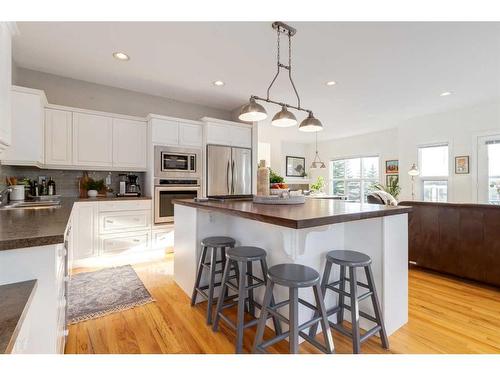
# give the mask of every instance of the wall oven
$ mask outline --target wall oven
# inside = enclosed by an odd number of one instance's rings
[[[201,170],[201,150],[199,149],[159,146],[154,146],[155,173],[155,177],[168,179],[173,178],[186,178],[188,179],[199,178]]]
[[[154,199],[154,212],[155,224],[168,223],[172,223],[174,220],[174,207],[173,200],[178,199],[191,199],[199,197],[201,193],[199,179],[184,179],[180,180],[176,179],[167,179],[155,178]]]

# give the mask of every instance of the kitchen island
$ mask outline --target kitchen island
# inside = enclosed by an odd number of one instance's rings
[[[357,250],[372,257],[372,267],[385,321],[387,333],[391,334],[407,322],[408,318],[408,213],[412,208],[402,206],[394,207],[361,203],[353,203],[324,199],[311,199],[300,205],[265,205],[239,200],[196,202],[192,200],[175,200],[175,227],[174,280],[190,296],[194,284],[197,262],[200,252],[200,241],[207,236],[229,236],[235,238],[237,245],[259,246],[267,251],[267,262],[269,266],[281,263],[297,263],[312,267],[322,274],[325,263],[325,256],[328,251],[339,249]],[[312,311],[302,306],[299,311],[299,324],[311,318]],[[309,289],[300,290],[300,297],[313,303],[313,292]],[[329,291],[326,298],[326,308],[334,307],[337,297]],[[287,291],[277,286],[276,291],[277,301],[288,299]],[[373,314],[369,300],[364,300],[360,305],[363,311]],[[363,329],[370,329],[374,324],[361,318],[360,324]],[[255,293],[257,301],[261,302],[264,288]],[[332,277],[339,278],[339,268],[334,268]],[[366,280],[360,271],[358,278],[362,283]],[[349,313],[344,316],[349,321]]]

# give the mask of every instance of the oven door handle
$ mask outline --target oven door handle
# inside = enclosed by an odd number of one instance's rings
[[[227,163],[226,174],[226,185],[228,194],[230,193],[229,180],[229,171],[230,167],[230,163],[229,159]]]

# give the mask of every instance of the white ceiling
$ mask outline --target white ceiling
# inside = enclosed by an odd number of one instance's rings
[[[406,118],[472,104],[500,96],[500,23],[337,23],[289,22],[299,30],[293,40],[293,75],[304,107],[312,109],[325,126],[321,139],[341,137],[393,127]],[[143,22],[97,23],[19,22],[20,35],[14,39],[14,59],[19,66],[68,77],[230,110],[244,103],[252,93],[263,97],[275,71],[276,35],[268,22],[230,22],[191,23],[169,22],[147,23]],[[294,97],[286,79],[280,79],[271,93],[272,98],[294,102]],[[296,128],[279,130],[284,140],[310,141],[312,136],[301,133]],[[113,51],[125,51],[132,59],[127,62],[119,62],[111,57]],[[212,81],[221,79],[227,84],[223,87],[214,87]],[[329,79],[339,83],[331,88],[324,85]],[[439,97],[442,91],[451,91],[454,95]],[[269,107],[271,116],[279,108]]]

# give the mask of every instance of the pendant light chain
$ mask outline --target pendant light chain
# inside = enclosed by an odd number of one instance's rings
[[[249,103],[243,106],[240,111],[239,119],[243,121],[259,121],[267,118],[267,110],[255,101],[262,101],[282,106],[282,110],[275,115],[271,123],[275,126],[285,127],[292,126],[297,124],[297,120],[294,114],[288,110],[289,108],[309,113],[307,117],[300,123],[299,130],[307,132],[316,132],[322,130],[323,126],[319,120],[315,118],[311,110],[301,107],[301,103],[299,94],[292,77],[292,37],[297,33],[296,29],[282,22],[273,22],[272,27],[277,31],[277,39],[276,41],[277,51],[276,55],[277,59],[276,65],[277,69],[273,78],[267,89],[267,97],[263,98],[256,95],[251,95]],[[297,99],[297,106],[286,103],[270,99],[270,91],[282,69],[288,70],[288,77]],[[281,33],[286,33],[288,38],[288,65],[281,63]]]

